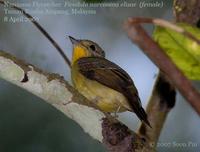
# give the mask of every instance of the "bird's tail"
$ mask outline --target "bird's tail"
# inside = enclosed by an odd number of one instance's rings
[[[133,110],[140,120],[146,124],[150,127],[152,128],[148,120],[148,119],[147,115],[145,111],[142,107],[140,99],[138,95],[138,93],[135,88],[129,88],[127,92],[126,90],[126,95],[127,99],[131,102],[129,102]]]
[[[147,115],[145,111],[142,107],[138,107],[134,109],[135,114],[137,115],[139,119],[150,127],[152,128],[148,120]]]

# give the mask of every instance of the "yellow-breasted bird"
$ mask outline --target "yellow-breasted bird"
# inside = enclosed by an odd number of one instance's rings
[[[138,95],[138,92],[132,80],[128,74],[124,70],[114,63],[110,61],[105,58],[105,53],[99,45],[92,41],[88,40],[79,40],[69,36],[70,39],[73,45],[72,66],[71,71],[71,75],[74,86],[79,92],[91,101],[95,102],[95,103],[102,111],[107,112],[119,112],[128,111],[135,112],[139,119],[145,123],[150,126],[150,124],[147,118],[147,115],[145,111],[142,107],[140,99]]]

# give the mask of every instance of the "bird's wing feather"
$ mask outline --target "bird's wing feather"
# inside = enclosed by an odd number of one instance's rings
[[[127,99],[134,112],[135,112],[138,117],[150,126],[149,122],[148,121],[146,113],[142,107],[140,99],[136,88],[131,78],[130,77],[124,70],[114,63],[104,58],[98,57],[83,57],[85,58],[81,58],[77,61],[80,73],[82,74],[86,77],[91,80],[94,80],[106,86],[123,94]]]
[[[123,94],[128,100],[132,97],[134,96],[138,98],[137,101],[140,105],[140,101],[138,95],[137,89],[136,89],[132,80],[130,77],[124,70],[114,63],[104,58],[96,57],[85,57],[78,60],[79,71],[86,77],[89,79],[94,80],[102,84],[119,92]],[[134,103],[129,103],[133,106]]]

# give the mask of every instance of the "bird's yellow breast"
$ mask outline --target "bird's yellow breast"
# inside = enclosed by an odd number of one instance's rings
[[[75,87],[78,91],[91,101],[95,102],[96,105],[99,106],[100,109],[106,112],[122,112],[127,110],[131,110],[131,108],[127,100],[124,96],[124,95],[108,87],[103,85],[96,81],[91,80],[87,78],[80,73],[78,69],[78,63],[77,65],[76,62],[72,65],[72,80]]]

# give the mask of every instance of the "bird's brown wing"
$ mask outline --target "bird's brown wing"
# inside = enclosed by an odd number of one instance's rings
[[[127,73],[121,68],[115,64],[104,58],[94,57],[85,57],[78,60],[79,71],[86,77],[89,79],[98,81],[100,83],[119,92],[123,93],[123,88],[133,85],[133,82]]]
[[[82,74],[89,79],[94,80],[102,84],[119,92],[123,94],[127,99],[133,110],[140,119],[144,121],[148,124],[147,116],[144,110],[141,105],[137,90],[131,78],[130,77],[124,70],[114,63],[104,58],[98,57],[83,57],[85,58],[81,58],[77,61],[80,73]]]

